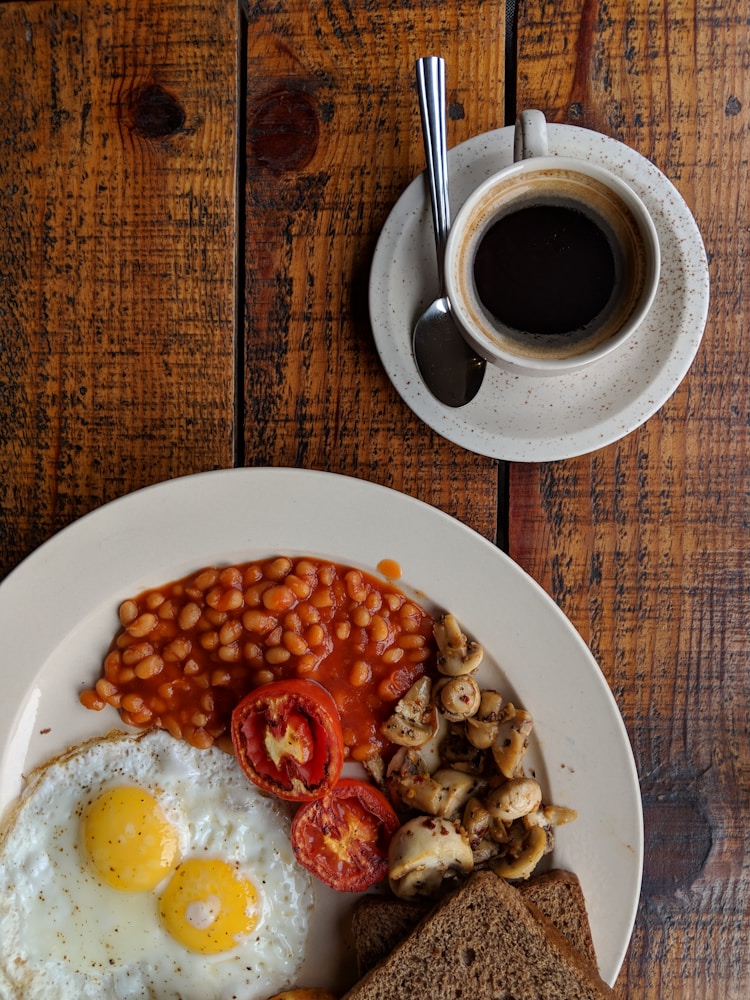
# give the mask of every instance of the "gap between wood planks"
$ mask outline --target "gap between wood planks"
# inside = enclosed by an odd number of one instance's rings
[[[245,258],[246,229],[247,159],[246,151],[247,133],[247,78],[244,69],[247,65],[248,27],[247,0],[239,0],[237,65],[241,69],[238,74],[237,175],[236,219],[235,272],[236,277],[234,362],[235,378],[233,446],[234,467],[243,468],[246,462],[245,420],[246,416],[245,381],[246,346],[245,341],[245,310],[246,267]],[[505,61],[505,92],[504,119],[506,125],[514,125],[517,112],[517,0],[506,0]],[[497,497],[496,544],[504,553],[509,551],[509,471],[507,462],[499,461],[497,465]]]

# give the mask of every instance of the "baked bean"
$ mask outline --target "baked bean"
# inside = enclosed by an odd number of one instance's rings
[[[364,659],[354,661],[349,676],[349,681],[353,686],[358,688],[363,686],[370,680],[372,673],[370,666]]]
[[[165,599],[164,595],[158,592],[153,592],[148,594],[145,600],[146,607],[151,611],[156,611],[161,605]]]
[[[207,749],[213,745],[214,739],[204,728],[198,726],[188,737],[188,742],[193,746],[199,749]]]
[[[220,573],[218,580],[220,584],[226,588],[236,589],[242,591],[244,579],[242,571],[237,567],[228,567]]]
[[[244,606],[244,596],[241,590],[232,588],[226,589],[219,586],[210,590],[206,595],[206,602],[209,607],[219,612],[224,612],[235,611]]]
[[[179,608],[176,602],[172,599],[166,599],[160,606],[157,613],[160,620],[164,620],[171,621],[175,620],[178,614]]]
[[[97,696],[95,690],[88,689],[81,692],[79,696],[79,700],[83,707],[96,711],[101,711],[106,706],[106,702]]]
[[[250,585],[259,581],[263,578],[263,572],[261,567],[256,564],[250,564],[243,569],[242,578],[243,589],[249,587]]]
[[[134,714],[142,712],[145,707],[145,703],[143,699],[140,695],[133,693],[129,693],[124,695],[121,703],[124,710],[130,713]]]
[[[221,611],[211,607],[205,607],[202,612],[201,622],[204,622],[217,629],[226,622],[228,616],[227,612]]]
[[[201,608],[196,602],[190,602],[184,605],[177,618],[179,627],[185,631],[193,629],[197,624],[201,616]]]
[[[158,622],[157,616],[150,612],[146,612],[141,614],[125,628],[130,637],[139,638],[144,637],[154,630]]]
[[[321,618],[321,613],[316,607],[306,603],[298,605],[296,612],[302,625],[308,625],[320,623]]]
[[[222,662],[233,663],[238,662],[241,657],[240,643],[234,642],[229,644],[224,644],[220,646],[217,652],[218,657]]]
[[[214,631],[208,631],[201,634],[199,638],[199,645],[205,650],[209,651],[217,649],[219,645],[219,640],[218,633]]]
[[[389,593],[384,596],[384,600],[390,611],[395,611],[399,610],[404,602],[403,596],[397,593]]]
[[[126,627],[134,621],[135,621],[139,614],[139,607],[135,600],[126,600],[120,605],[119,612],[119,618],[122,625]]]
[[[255,671],[253,677],[254,684],[257,686],[271,682],[277,677],[271,669],[260,669]]]
[[[190,654],[192,650],[192,641],[186,636],[178,636],[166,645],[162,653],[163,659],[168,662],[180,662],[186,659]]]
[[[154,653],[154,647],[146,640],[141,642],[135,642],[123,650],[119,657],[121,662],[130,666],[134,665],[146,657]]]
[[[315,672],[320,664],[320,658],[311,653],[307,653],[300,657],[297,663],[297,673],[301,676],[306,676]]]
[[[193,675],[197,675],[200,671],[201,668],[199,663],[195,659],[189,658],[185,663],[183,669],[183,673],[188,676]]]
[[[282,643],[290,653],[298,656],[304,654],[308,648],[307,643],[303,637],[296,633],[288,630],[283,632],[282,637]]]
[[[333,602],[333,596],[329,587],[319,587],[311,593],[310,600],[311,604],[316,608],[320,609],[332,607]]]
[[[397,640],[397,645],[404,650],[411,650],[425,645],[425,637],[420,634],[407,634],[400,636]]]
[[[104,677],[109,681],[115,683],[118,679],[122,664],[122,655],[119,650],[113,650],[105,657],[104,664]]]
[[[193,580],[193,584],[196,589],[204,593],[214,586],[219,579],[219,571],[213,568],[209,568],[199,573]]]
[[[239,621],[235,619],[226,622],[221,628],[219,632],[219,640],[220,644],[225,646],[236,642],[243,635],[243,624]]]
[[[231,679],[231,675],[227,669],[216,669],[211,672],[210,681],[211,685],[217,687],[224,687],[228,685]]]
[[[265,574],[267,578],[277,581],[281,581],[291,572],[292,564],[291,560],[285,557],[280,557],[273,560],[265,569]]]
[[[337,638],[342,641],[348,639],[351,633],[351,623],[347,621],[348,622],[337,622],[334,628],[334,632]]]
[[[321,584],[327,587],[330,587],[336,577],[336,571],[334,565],[327,564],[320,567],[318,571],[318,578]]]
[[[134,673],[139,679],[143,679],[155,676],[163,670],[164,664],[162,657],[154,653],[140,660],[135,666]]]
[[[384,652],[382,656],[382,662],[389,664],[394,664],[399,662],[404,656],[404,650],[397,646],[393,646]]]
[[[311,625],[305,632],[305,638],[309,647],[317,647],[323,644],[326,637],[326,633],[324,629],[321,625],[316,623]]]
[[[296,604],[297,599],[294,593],[289,587],[284,584],[281,584],[270,587],[264,592],[262,596],[263,605],[269,610],[275,612],[280,612],[285,611],[292,607]]]
[[[385,619],[380,614],[374,614],[372,618],[370,633],[372,640],[377,643],[384,642],[390,634],[388,625]]]
[[[362,602],[367,598],[367,591],[364,585],[362,574],[356,570],[351,570],[345,574],[344,578],[347,594],[353,601]]]
[[[368,594],[364,602],[369,611],[374,612],[379,611],[383,603],[383,596],[377,591],[372,589]]]
[[[417,664],[426,662],[430,656],[430,650],[424,647],[411,650],[407,655],[409,661]]]
[[[372,620],[371,614],[367,608],[361,605],[354,608],[351,613],[352,622],[358,627],[365,627],[369,626]]]
[[[256,609],[252,609],[245,612],[242,617],[242,623],[245,629],[250,632],[254,632],[263,635],[269,633],[276,625],[276,619],[272,614]]]
[[[274,665],[285,663],[289,660],[291,655],[289,650],[281,646],[276,646],[268,649],[265,653],[265,658],[268,663]]]
[[[310,584],[306,581],[301,579],[295,575],[291,574],[285,580],[286,584],[292,591],[298,599],[306,599],[310,595],[312,588]]]
[[[305,579],[309,582],[317,577],[318,570],[316,565],[308,559],[302,559],[297,561],[294,567],[295,574],[299,577]]]
[[[263,652],[260,646],[253,642],[246,642],[243,648],[243,655],[250,665],[258,666],[262,662]]]
[[[262,604],[262,599],[263,593],[273,585],[272,581],[268,580],[260,580],[244,590],[244,598],[247,605],[251,607],[260,607]]]
[[[275,628],[266,637],[265,642],[266,646],[276,646],[280,645],[283,632],[284,631],[280,625]]]

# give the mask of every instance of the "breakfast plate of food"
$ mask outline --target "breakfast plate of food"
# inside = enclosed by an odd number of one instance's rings
[[[498,934],[546,974],[588,985],[581,995],[603,996],[618,974],[635,920],[643,863],[642,811],[636,769],[623,720],[603,673],[575,629],[545,592],[507,556],[460,522],[406,495],[352,478],[294,469],[236,469],[170,480],[111,502],[60,532],[17,567],[0,586],[0,654],[5,692],[0,708],[0,997],[267,998],[312,987],[338,997],[400,996],[396,978],[456,925],[466,929],[466,914],[488,906]],[[495,982],[498,948],[488,953],[467,947],[479,982]]]

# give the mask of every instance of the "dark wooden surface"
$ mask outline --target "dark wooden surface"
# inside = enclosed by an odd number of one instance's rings
[[[507,548],[565,610],[598,657],[625,717],[641,774],[647,825],[645,880],[633,941],[617,986],[621,996],[742,1000],[750,995],[748,966],[750,782],[748,656],[749,353],[742,340],[749,307],[743,286],[749,239],[747,56],[750,34],[746,12],[729,0],[520,0],[517,75],[505,80],[505,0],[357,0],[351,3],[120,0],[107,4],[40,1],[0,5],[0,578],[60,527],[110,499],[157,480],[232,465],[290,465],[341,472],[388,485],[440,507]],[[447,57],[451,144],[505,123],[506,94],[556,120],[597,129],[630,143],[672,178],[697,217],[711,258],[712,304],[703,346],[683,385],[661,411],[620,443],[572,461],[507,467],[449,444],[423,425],[402,403],[377,360],[367,316],[367,273],[378,232],[397,196],[424,165],[412,68],[416,57],[434,52]]]
[[[750,352],[747,341],[750,214],[748,176],[750,95],[744,66],[750,46],[748,11],[725,0],[709,4],[691,0],[605,2],[553,0],[520,5],[517,99],[519,106],[542,108],[550,119],[597,129],[636,147],[671,178],[696,216],[709,256],[712,287],[709,321],[697,359],[681,387],[659,413],[620,443],[575,460],[510,469],[510,552],[558,601],[590,645],[611,684],[629,730],[641,779],[646,831],[644,886],[633,941],[618,984],[624,997],[750,998],[750,877],[747,830],[750,819],[749,642]]]

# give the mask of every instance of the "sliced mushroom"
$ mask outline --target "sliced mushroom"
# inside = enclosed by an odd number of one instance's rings
[[[481,699],[481,693],[478,683],[469,675],[462,675],[455,677],[451,677],[440,689],[440,708],[450,721],[458,722],[466,719],[476,713],[480,705]]]
[[[434,895],[446,878],[469,873],[473,868],[474,863],[471,848],[465,836],[455,824],[441,818],[420,816],[408,821],[398,829],[391,842],[389,854],[389,883],[392,890],[397,896],[407,899],[420,895]]]
[[[474,747],[482,750],[490,748],[495,741],[499,730],[499,723],[503,707],[503,699],[498,692],[491,690],[485,690],[481,692],[479,706],[475,714],[467,719],[467,737]]]
[[[407,806],[435,816],[454,818],[462,811],[468,801],[480,787],[480,782],[475,776],[450,768],[441,768],[432,775],[419,774],[412,776],[404,776],[399,780],[396,789],[402,802]]]
[[[509,880],[517,880],[529,878],[544,855],[547,847],[547,836],[544,830],[539,826],[531,828],[523,849],[517,856],[508,855],[490,860],[490,866],[495,873]]]
[[[492,790],[487,797],[485,803],[488,812],[493,819],[498,820],[505,824],[511,823],[536,811],[541,804],[542,798],[541,787],[535,779],[527,777],[520,777],[510,779],[500,786]]]
[[[523,758],[528,745],[528,738],[533,726],[533,720],[530,714],[524,710],[516,708],[509,702],[503,712],[503,718],[500,722],[497,735],[492,746],[492,753],[497,767],[505,777],[512,778],[520,772]]]
[[[477,669],[483,657],[483,650],[480,644],[473,641],[469,641],[461,629],[455,617],[451,614],[445,614],[436,621],[433,629],[439,652],[437,659],[438,670],[444,675],[455,676],[474,673]]]
[[[394,712],[381,727],[381,732],[388,740],[401,746],[416,747],[424,745],[434,735],[438,724],[437,713],[430,701],[431,695],[431,681],[429,677],[424,676],[417,680],[395,706]]]
[[[487,837],[491,823],[491,816],[480,799],[473,797],[467,802],[463,815],[462,824],[473,850]]]

